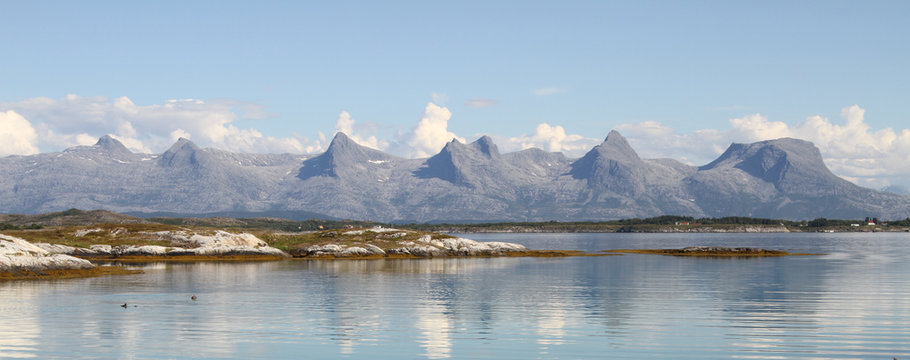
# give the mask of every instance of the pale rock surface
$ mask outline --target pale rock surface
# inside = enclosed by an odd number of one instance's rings
[[[390,254],[407,255],[422,257],[499,255],[510,252],[527,251],[526,247],[518,244],[501,242],[478,242],[473,240],[461,238],[434,239],[429,235],[423,235],[416,241],[402,241],[398,242],[401,247],[385,251],[374,245],[370,244],[348,247],[336,244],[331,244],[312,246],[305,249],[306,256],[323,256],[330,255],[338,257],[349,257]]]
[[[94,228],[96,229],[85,229],[77,230],[74,234],[75,237],[82,237],[91,233],[100,232],[104,231],[103,230],[99,228]]]
[[[363,230],[356,230],[348,231],[341,234],[346,235],[361,235],[368,231],[376,233],[381,233],[398,232],[402,231],[400,229],[390,228],[384,228],[380,226],[377,226],[372,228]],[[401,233],[405,235],[398,236],[398,237],[406,235],[406,233]]]
[[[49,252],[81,256],[117,256],[126,255],[137,256],[194,255],[207,256],[230,255],[270,255],[287,257],[289,255],[279,249],[272,247],[254,235],[246,233],[236,234],[223,231],[218,231],[213,235],[190,234],[183,231],[162,231],[148,234],[158,235],[160,239],[166,239],[171,241],[171,246],[145,245],[124,245],[116,246],[96,244],[87,248],[76,248],[68,246],[40,243],[35,245]]]
[[[0,234],[0,272],[36,271],[40,271],[64,269],[91,269],[95,267],[89,261],[73,257],[68,255],[56,254],[51,253],[23,239]]]

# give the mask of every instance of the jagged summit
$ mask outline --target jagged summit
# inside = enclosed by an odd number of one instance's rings
[[[485,135],[470,144],[470,146],[475,148],[481,153],[489,157],[499,156],[500,154],[498,148],[494,143],[491,137]]]
[[[478,181],[482,181],[484,174],[488,174],[496,170],[506,171],[509,165],[502,161],[498,148],[489,136],[484,136],[469,144],[464,144],[455,139],[446,144],[440,152],[426,160],[423,167],[414,173],[420,178],[438,178],[460,186],[474,187],[479,185]]]
[[[200,154],[203,150],[190,140],[181,137],[166,151],[161,155],[158,161],[160,165],[169,167],[190,166],[200,166],[202,158]]]
[[[617,130],[611,130],[611,131],[602,143],[594,148],[600,153],[608,157],[619,160],[630,161],[638,161],[640,158],[636,151],[631,147],[626,138],[622,136]]]
[[[125,156],[133,154],[129,149],[125,147],[122,143],[110,135],[106,135],[98,139],[94,147],[101,149],[105,152],[111,155],[118,156]]]
[[[298,173],[298,177],[303,180],[316,176],[323,176],[338,177],[346,173],[367,170],[369,164],[377,165],[398,158],[383,152],[359,144],[342,132],[338,132],[324,153],[304,161]]]
[[[644,163],[625,138],[617,130],[612,130],[603,142],[595,147],[578,160],[571,164],[569,174],[575,178],[587,180],[589,186],[606,188],[618,193],[631,194],[637,194],[644,190],[642,181]]]

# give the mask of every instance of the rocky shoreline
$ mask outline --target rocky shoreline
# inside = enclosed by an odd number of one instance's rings
[[[91,262],[68,255],[50,252],[42,248],[28,242],[23,239],[0,234],[0,273],[9,273],[13,274],[30,272],[33,273],[40,273],[52,270],[87,270],[95,267]]]
[[[289,234],[283,233],[267,234],[269,240],[284,247],[287,252],[252,234],[244,233],[235,234],[220,230],[198,233],[186,230],[142,231],[130,232],[120,227],[111,229],[81,228],[66,236],[78,239],[92,235],[96,239],[110,242],[143,241],[148,243],[130,244],[93,244],[86,246],[74,246],[44,242],[31,243],[24,239],[0,234],[0,278],[24,278],[48,276],[66,277],[82,273],[89,277],[103,269],[90,261],[146,262],[151,261],[199,261],[308,259],[354,259],[460,257],[532,256],[543,257],[593,255],[575,251],[531,250],[520,244],[501,242],[481,242],[448,235],[379,227],[341,231],[327,231]],[[154,245],[149,243],[168,243],[168,245]]]
[[[343,232],[323,232],[320,236],[329,238],[325,243],[302,247],[291,250],[291,255],[295,257],[326,258],[348,258],[377,256],[408,257],[485,256],[500,256],[511,253],[525,252],[530,251],[524,246],[519,244],[500,242],[480,242],[468,239],[455,237],[438,237],[428,234],[419,235],[416,239],[410,239],[416,234],[410,231],[391,228],[374,227],[366,230],[354,230]],[[371,240],[370,235],[375,235]]]
[[[77,257],[91,259],[155,258],[204,257],[220,258],[245,257],[285,258],[290,256],[285,252],[270,246],[256,236],[247,233],[235,234],[219,230],[210,235],[191,234],[185,231],[163,231],[152,233],[162,240],[170,240],[170,246],[152,245],[123,245],[93,244],[86,248],[46,243],[37,243],[33,245],[52,253],[72,255]]]

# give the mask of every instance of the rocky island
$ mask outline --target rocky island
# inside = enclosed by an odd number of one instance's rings
[[[0,278],[62,277],[99,275],[113,272],[114,266],[96,266],[100,262],[196,261],[279,260],[295,258],[314,259],[358,259],[456,257],[535,256],[541,257],[595,255],[574,251],[531,250],[520,244],[501,242],[481,242],[444,234],[383,227],[357,228],[289,233],[258,230],[237,233],[211,228],[195,228],[145,223],[84,225],[9,231],[19,237],[0,234]]]
[[[560,256],[583,255],[582,252],[564,251],[531,250],[520,244],[501,242],[481,242],[444,234],[381,227],[377,226],[372,228],[322,231],[304,234],[283,234],[272,235],[278,237],[285,236],[284,242],[290,242],[289,251],[292,256],[302,258],[319,258],[323,259],[344,258],[414,258],[437,257],[458,257],[529,256]]]
[[[708,257],[766,257],[796,255],[816,255],[814,254],[792,253],[780,250],[773,250],[749,247],[730,247],[708,246],[693,246],[677,249],[631,249],[609,250],[605,252],[617,253],[652,254],[658,255],[681,256]]]

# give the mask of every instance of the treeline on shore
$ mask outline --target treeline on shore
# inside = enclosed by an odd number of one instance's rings
[[[655,217],[600,221],[589,221],[503,222],[475,223],[461,222],[439,223],[387,223],[353,220],[332,220],[316,219],[299,221],[277,218],[183,217],[161,217],[144,219],[100,210],[87,211],[72,209],[63,212],[35,215],[0,215],[0,230],[18,230],[39,229],[45,226],[145,222],[182,226],[198,226],[218,228],[244,228],[296,232],[380,226],[406,228],[423,231],[440,232],[637,232],[678,231],[696,231],[708,229],[735,231],[746,227],[768,229],[785,227],[788,231],[821,231],[826,230],[853,231],[892,230],[910,227],[910,219],[883,222],[876,218],[854,219],[831,219],[821,218],[800,221],[732,216],[717,218],[667,215]]]
[[[154,218],[149,220],[165,224],[253,228],[265,228],[293,232],[348,228],[357,228],[378,226],[395,227],[434,232],[502,232],[506,231],[525,232],[640,232],[659,231],[669,229],[694,230],[707,227],[715,229],[729,229],[733,231],[747,226],[752,227],[775,228],[785,227],[791,231],[819,231],[825,229],[835,229],[859,231],[869,230],[868,222],[874,221],[876,228],[887,227],[910,227],[910,218],[897,221],[881,222],[873,218],[861,220],[826,219],[822,218],[800,221],[733,216],[716,218],[667,215],[649,218],[638,218],[604,221],[585,221],[563,222],[558,221],[536,222],[446,223],[388,223],[347,220],[315,220],[295,221],[272,218],[244,219],[212,218]]]

